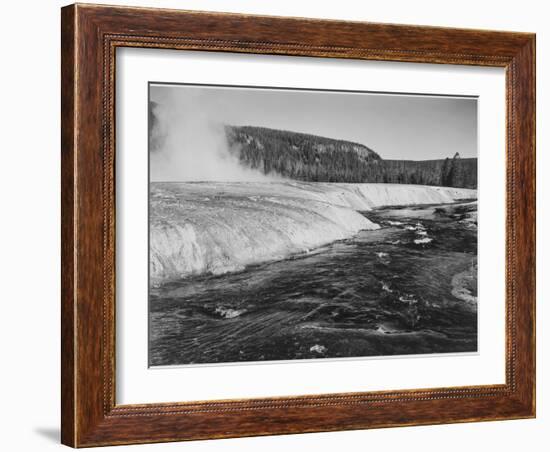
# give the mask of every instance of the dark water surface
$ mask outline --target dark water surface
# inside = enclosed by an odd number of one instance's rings
[[[381,230],[360,232],[357,236],[287,260],[249,267],[243,272],[223,275],[194,277],[150,289],[150,365],[168,365],[302,359],[440,353],[477,352],[477,204],[470,202],[451,205],[383,208],[363,213],[366,217],[381,226]]]

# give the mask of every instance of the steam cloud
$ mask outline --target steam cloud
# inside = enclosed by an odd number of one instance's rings
[[[151,86],[150,121],[149,139],[150,143],[150,181],[252,181],[273,180],[274,177],[264,175],[260,171],[242,166],[239,161],[238,149],[229,149],[224,127],[235,116],[231,106],[217,98],[206,94],[204,89],[184,87]]]

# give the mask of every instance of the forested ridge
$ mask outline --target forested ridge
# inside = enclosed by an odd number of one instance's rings
[[[477,158],[461,159],[458,153],[451,158],[421,161],[407,160],[384,160],[373,150],[362,144],[296,132],[249,126],[226,126],[225,131],[231,151],[236,154],[243,165],[260,170],[265,174],[272,173],[298,180],[324,182],[345,182],[352,183],[367,182],[416,184],[446,186],[466,188],[477,188]]]

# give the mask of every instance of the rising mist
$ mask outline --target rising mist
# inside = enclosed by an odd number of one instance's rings
[[[225,124],[230,124],[235,115],[234,107],[219,99],[203,95],[201,91],[187,88],[177,89],[151,85],[151,100],[149,104],[150,181],[251,181],[272,180],[276,177],[267,176],[259,171],[242,166],[239,161],[239,149],[234,147],[230,149],[225,132]]]

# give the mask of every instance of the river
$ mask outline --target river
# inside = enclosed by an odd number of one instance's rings
[[[369,222],[381,226],[376,230],[362,230],[353,236],[285,259],[249,266],[242,270],[217,275],[211,274],[194,275],[151,286],[149,300],[150,366],[306,359],[473,352],[477,351],[477,202],[469,201],[451,203],[414,206],[382,207],[360,212]]]

